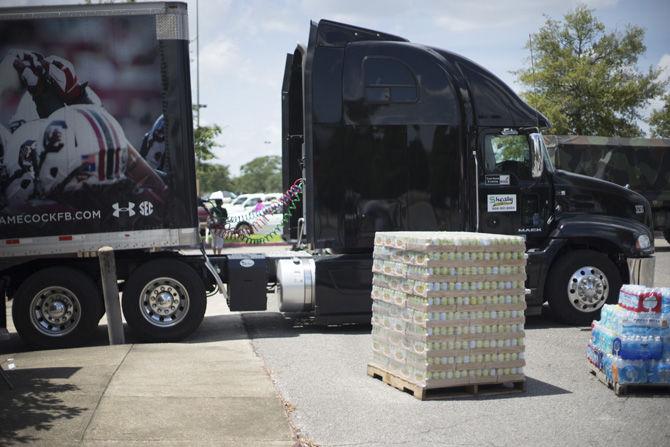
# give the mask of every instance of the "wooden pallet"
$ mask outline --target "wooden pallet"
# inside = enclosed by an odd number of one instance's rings
[[[466,397],[471,398],[479,396],[491,396],[505,394],[525,392],[525,380],[518,380],[509,382],[497,383],[488,383],[474,384],[450,386],[438,388],[426,388],[411,382],[391,372],[385,370],[373,364],[368,364],[367,371],[368,376],[380,380],[388,385],[411,395],[420,400],[438,400],[459,398]]]
[[[587,361],[587,364],[591,373],[596,376],[600,382],[604,384],[609,388],[614,390],[615,395],[622,396],[643,392],[656,391],[660,391],[664,394],[670,393],[670,385],[666,384],[621,384],[615,381],[610,381],[607,377],[601,370],[591,363]]]

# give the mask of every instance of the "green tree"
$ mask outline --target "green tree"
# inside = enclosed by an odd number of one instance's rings
[[[528,137],[521,135],[515,135],[513,136],[507,136],[497,137],[497,142],[502,148],[502,154],[503,160],[511,160],[522,161],[529,157],[529,146]]]
[[[215,139],[221,134],[222,130],[220,126],[213,124],[215,125],[194,127],[194,143],[196,162],[196,169],[206,169],[206,162],[215,158],[214,149],[224,147],[217,143]]]
[[[655,137],[670,138],[670,93],[664,97],[665,102],[660,110],[654,110],[651,115],[649,122],[652,136]]]
[[[237,191],[244,193],[265,192],[276,192],[281,190],[281,157],[277,156],[263,156],[258,157],[240,167],[241,175],[235,181]]]
[[[219,164],[202,164],[199,173],[198,171],[199,186],[201,194],[214,192],[219,190],[234,191],[234,184],[227,165]]]
[[[220,125],[197,126],[197,116],[200,112],[199,107],[193,106],[194,120],[194,145],[196,168],[196,174],[199,184],[199,192],[204,193],[220,190],[233,190],[233,185],[228,166],[209,162],[216,158],[215,149],[225,147],[217,142],[216,139],[222,132]]]
[[[662,94],[664,83],[658,80],[660,70],[651,68],[642,73],[636,66],[638,59],[646,50],[644,43],[644,30],[636,26],[627,26],[625,32],[607,31],[603,23],[594,16],[593,10],[581,5],[559,21],[549,18],[526,46],[530,50],[535,64],[515,72],[518,80],[529,89],[522,94],[528,103],[547,116],[553,126],[552,132],[558,134],[621,136],[640,136],[642,132],[637,123],[641,116],[642,108],[653,98]]]

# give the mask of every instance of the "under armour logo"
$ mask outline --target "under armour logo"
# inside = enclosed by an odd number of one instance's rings
[[[154,207],[152,203],[148,201],[144,201],[140,203],[139,207],[139,211],[142,216],[148,216],[152,214],[154,210]]]
[[[113,216],[118,218],[119,217],[121,212],[124,212],[128,214],[128,217],[132,217],[136,214],[134,210],[135,204],[132,202],[128,202],[128,206],[126,207],[120,207],[118,202],[112,205],[113,209],[114,209],[113,214]]]

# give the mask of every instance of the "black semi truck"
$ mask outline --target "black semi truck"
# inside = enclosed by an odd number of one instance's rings
[[[537,312],[545,301],[567,322],[592,320],[604,302],[615,299],[620,283],[653,283],[654,252],[649,203],[638,194],[614,184],[555,170],[539,132],[550,124],[490,72],[461,56],[379,32],[324,20],[311,24],[308,43],[287,56],[282,91],[283,123],[283,178],[286,190],[302,181],[302,200],[285,227],[285,240],[294,242],[294,250],[271,255],[255,254],[210,257],[189,249],[199,248],[186,11],[185,4],[170,2],[0,9],[0,137],[0,294],[11,300],[14,325],[27,342],[43,346],[74,345],[87,337],[103,315],[97,248],[107,244],[115,249],[124,315],[131,330],[151,340],[178,340],[191,334],[202,321],[206,306],[206,290],[216,287],[226,295],[231,310],[266,310],[267,283],[276,283],[282,312],[326,324],[370,321],[373,240],[375,231],[406,230],[470,231],[525,235],[528,249],[528,312]]]

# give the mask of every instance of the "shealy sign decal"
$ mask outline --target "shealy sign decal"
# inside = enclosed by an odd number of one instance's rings
[[[493,194],[491,195],[487,195],[487,212],[513,212],[517,211],[517,199],[515,194]]]

